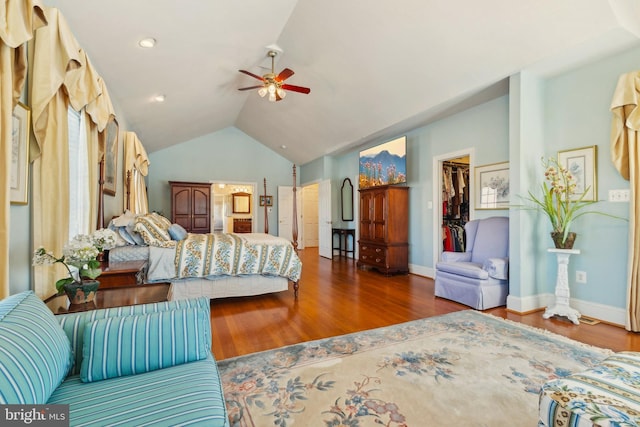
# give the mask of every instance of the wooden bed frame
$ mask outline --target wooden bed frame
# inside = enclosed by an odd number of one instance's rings
[[[106,227],[104,219],[104,207],[105,157],[103,155],[99,163],[99,175],[98,179],[99,193],[98,207],[97,226],[98,229]],[[293,163],[293,208],[292,231],[292,244],[297,254],[298,251],[298,231],[297,208],[297,182],[296,165]],[[131,171],[127,170],[126,174],[125,187],[126,194],[125,197],[126,210],[130,210],[131,178]],[[265,202],[264,207],[264,232],[268,235],[268,206]],[[299,290],[299,280],[293,283],[295,299],[297,299]],[[266,184],[266,178],[264,178],[264,191],[265,201],[267,195]]]

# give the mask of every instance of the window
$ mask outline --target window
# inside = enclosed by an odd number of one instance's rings
[[[85,114],[76,111],[69,107],[68,114],[69,164],[69,240],[78,234],[88,234],[90,230],[90,217],[89,168]]]

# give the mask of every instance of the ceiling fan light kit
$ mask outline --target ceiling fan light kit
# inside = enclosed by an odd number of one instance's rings
[[[255,74],[245,70],[239,70],[240,72],[262,81],[262,85],[252,86],[237,89],[241,91],[253,89],[258,89],[258,93],[260,97],[265,97],[268,93],[268,100],[272,102],[279,101],[287,96],[286,90],[307,94],[310,93],[310,88],[286,84],[283,82],[294,74],[293,70],[286,68],[277,75],[275,74],[274,67],[274,59],[278,52],[270,49],[267,56],[271,57],[271,72],[266,74],[261,77]]]

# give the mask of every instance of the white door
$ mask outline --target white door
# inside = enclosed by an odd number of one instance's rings
[[[278,186],[278,236],[282,237],[290,241],[293,241],[292,221],[293,215],[293,186]],[[298,249],[302,249],[304,246],[300,237],[300,226],[302,223],[301,200],[302,195],[300,190],[298,187],[296,193],[297,205],[298,227]]]
[[[318,213],[319,233],[318,237],[319,247],[319,255],[331,259],[333,254],[332,246],[332,223],[331,200],[331,180],[326,180],[319,183],[318,196]]]
[[[303,211],[302,215],[303,223],[303,239],[305,247],[319,247],[318,239],[319,231],[318,216],[319,212],[318,203],[318,184],[314,184],[312,185],[303,187]]]

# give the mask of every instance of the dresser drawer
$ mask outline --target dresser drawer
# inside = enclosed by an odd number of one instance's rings
[[[386,253],[387,249],[383,246],[379,246],[366,243],[362,243],[360,246],[359,258],[361,262],[372,265],[384,267],[386,266]]]

